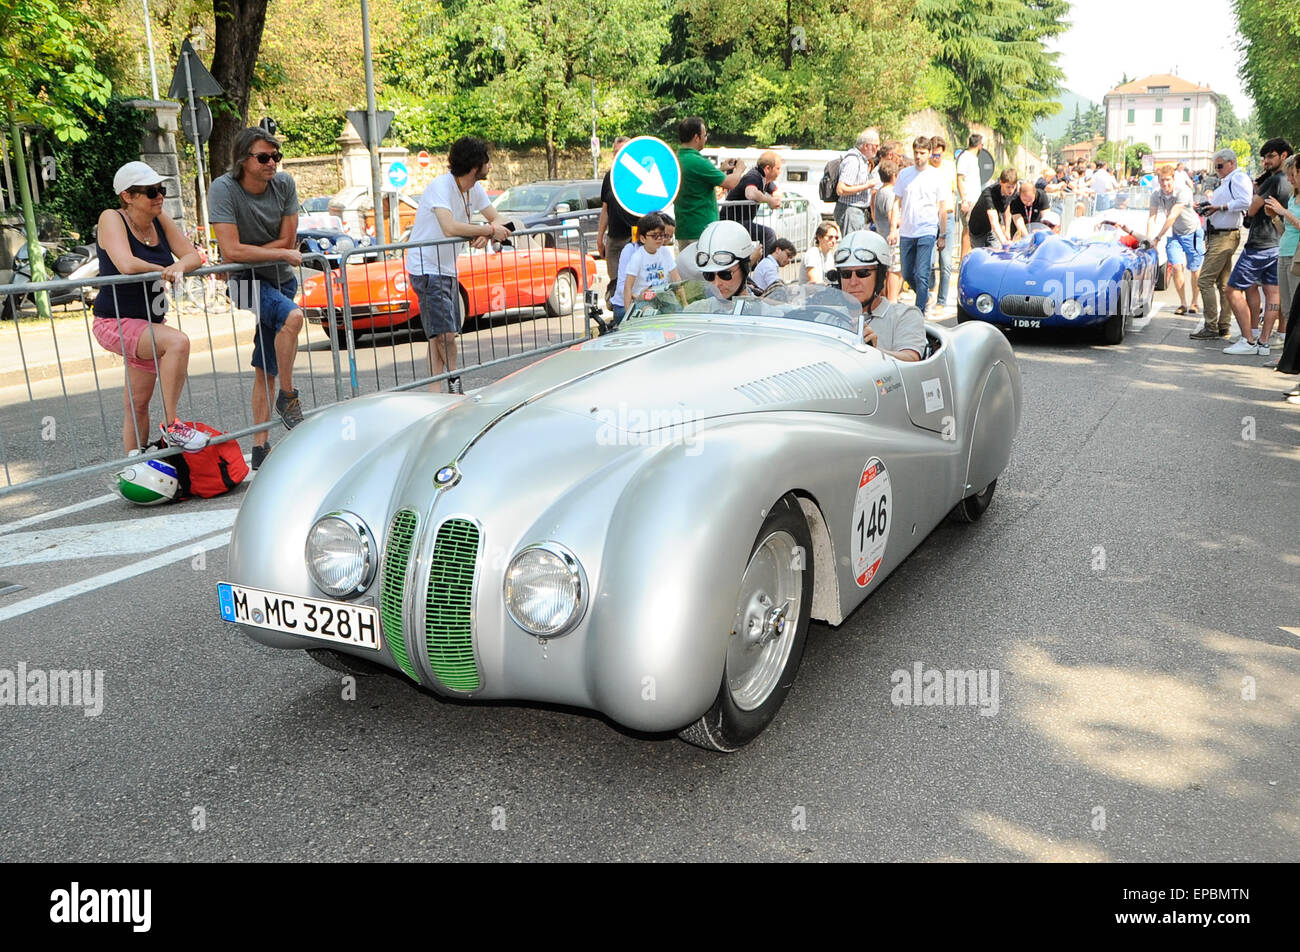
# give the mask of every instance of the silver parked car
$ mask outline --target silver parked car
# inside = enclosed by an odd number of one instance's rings
[[[218,586],[222,616],[265,645],[308,650],[320,661],[349,670],[381,666],[442,695],[472,699],[523,699],[595,709],[635,731],[667,732],[715,750],[733,750],[752,740],[773,718],[795,679],[811,617],[839,625],[949,513],[966,522],[980,518],[1007,463],[1021,413],[1021,383],[1014,355],[1000,332],[984,324],[928,328],[928,353],[920,363],[901,363],[862,343],[863,317],[856,302],[834,289],[790,289],[786,299],[713,299],[704,285],[691,282],[634,306],[619,332],[584,341],[469,395],[393,393],[358,399],[314,415],[283,440],[247,492],[230,540],[229,579]]]

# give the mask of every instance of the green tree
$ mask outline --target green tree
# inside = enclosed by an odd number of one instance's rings
[[[913,16],[868,0],[809,0],[793,8],[781,0],[754,0],[743,7],[744,30],[738,30],[735,0],[681,0],[657,89],[664,102],[663,123],[666,130],[687,114],[702,115],[719,138],[743,137],[761,142],[831,147],[848,146],[856,132],[871,124],[889,129],[926,102],[926,90],[917,80],[936,45]]]
[[[78,142],[88,137],[81,118],[83,108],[93,109],[106,103],[111,89],[107,79],[95,69],[92,46],[103,27],[83,13],[72,0],[6,0],[0,8],[0,102],[15,161],[33,280],[44,280],[43,253],[39,244],[32,197],[26,176],[27,160],[21,127],[28,124],[42,127],[62,142]],[[43,317],[48,317],[48,295],[37,294],[37,303]]]
[[[1241,40],[1240,49],[1243,54],[1239,72],[1255,104],[1254,118],[1261,138],[1279,135],[1294,136],[1300,128],[1300,0],[1234,0]]]
[[[1247,153],[1253,152],[1253,146],[1263,141],[1256,130],[1254,116],[1244,120],[1237,116],[1231,100],[1225,95],[1220,94],[1216,122],[1215,148],[1227,147],[1234,139],[1247,142]]]
[[[972,122],[989,125],[1009,140],[1018,141],[1035,121],[1060,111],[1057,98],[1064,75],[1056,64],[1058,54],[1048,51],[1044,43],[1067,29],[1068,0],[918,0],[914,12],[940,44],[930,67],[940,93],[934,104],[945,115],[954,134],[963,134]]]

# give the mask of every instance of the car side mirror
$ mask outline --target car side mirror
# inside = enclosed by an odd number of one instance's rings
[[[556,210],[556,214],[560,215],[570,213],[572,209],[569,203],[565,202],[557,203]]]

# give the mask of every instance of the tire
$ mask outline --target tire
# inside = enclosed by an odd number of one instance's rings
[[[1116,345],[1122,342],[1125,332],[1125,324],[1131,309],[1134,290],[1131,274],[1126,273],[1121,285],[1115,313],[1108,318],[1102,329],[1102,340],[1107,345]]]
[[[967,311],[959,305],[957,309],[957,323],[959,324],[974,320],[976,319],[974,315]]]
[[[813,564],[798,555],[813,552],[808,525],[796,499],[788,494],[772,508],[757,535],[742,579],[719,692],[711,708],[697,721],[679,732],[681,740],[712,751],[733,752],[753,740],[772,720],[791,689],[802,657],[810,623],[811,598],[813,589]]]
[[[5,320],[7,321],[16,319],[21,305],[21,295],[7,294],[0,297],[0,320]]]
[[[962,500],[951,510],[949,514],[953,521],[966,524],[973,523],[980,519],[988,507],[994,494],[997,480],[995,479],[979,492],[966,497]]]
[[[1168,273],[1169,267],[1167,263],[1163,265],[1158,264],[1156,274],[1155,287],[1153,288],[1157,291],[1162,291],[1166,289],[1168,284]]]
[[[552,317],[565,316],[573,313],[577,305],[577,284],[572,272],[566,270],[557,274],[555,281],[544,305],[547,314]]]

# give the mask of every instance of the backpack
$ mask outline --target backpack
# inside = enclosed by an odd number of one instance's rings
[[[218,444],[210,444],[196,453],[183,453],[168,459],[178,471],[179,497],[195,496],[205,498],[214,497],[228,492],[245,479],[249,472],[249,466],[237,441],[232,439]],[[189,425],[214,438],[222,435],[221,431],[199,422],[186,421]]]
[[[819,184],[818,191],[820,199],[825,202],[836,202],[839,198],[837,190],[839,170],[844,156],[840,156],[827,162],[824,168],[824,172]]]

